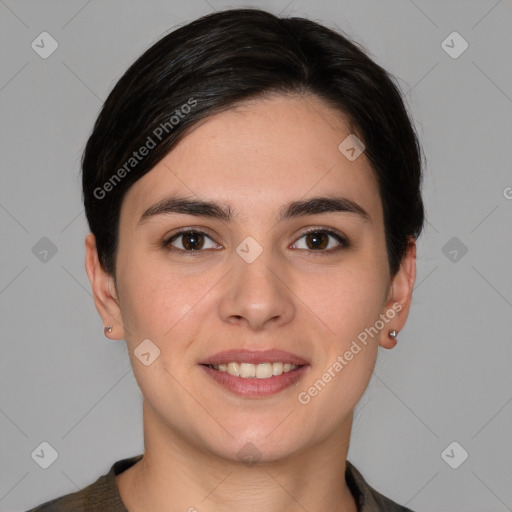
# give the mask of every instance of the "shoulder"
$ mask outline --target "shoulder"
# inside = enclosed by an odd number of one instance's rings
[[[100,499],[102,494],[104,494],[106,475],[103,475],[95,482],[84,488],[76,492],[64,495],[46,502],[26,512],[89,512],[88,508]]]
[[[358,508],[358,512],[413,512],[412,510],[401,505],[383,495],[373,488],[368,483],[356,467],[347,460],[346,463],[346,481],[355,498]]]
[[[27,511],[30,512],[127,512],[122,502],[117,489],[115,481],[115,476],[127,469],[141,459],[142,455],[116,461],[111,467],[109,472],[99,477],[95,482],[76,492],[72,493],[53,499]]]

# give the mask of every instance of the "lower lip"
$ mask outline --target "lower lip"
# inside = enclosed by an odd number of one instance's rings
[[[248,398],[254,398],[270,396],[284,390],[299,381],[304,375],[308,371],[309,365],[303,365],[294,370],[264,379],[235,377],[226,372],[222,372],[209,367],[205,365],[201,365],[204,371],[213,379],[227,389],[237,395]]]

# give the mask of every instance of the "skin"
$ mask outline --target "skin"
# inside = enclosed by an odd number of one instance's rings
[[[391,279],[386,253],[382,206],[373,171],[365,154],[350,162],[337,147],[351,133],[345,117],[314,96],[280,96],[250,102],[202,121],[163,160],[129,189],[122,203],[115,277],[104,272],[99,263],[93,234],[86,237],[86,266],[96,304],[104,324],[114,326],[108,338],[126,340],[134,373],[143,395],[145,458],[115,478],[121,497],[130,512],[171,510],[226,511],[264,509],[268,512],[338,510],[356,512],[356,505],[344,478],[354,409],[369,383],[380,346],[390,350],[397,343],[388,336],[389,329],[401,330],[406,322],[415,278],[415,245],[413,240],[397,274]],[[209,377],[198,364],[203,358],[231,348],[263,349],[281,348],[309,360],[310,367],[300,382],[268,398],[242,398],[227,391]],[[157,215],[137,224],[144,210],[164,198],[176,194],[228,204],[236,215],[232,222],[183,214]],[[311,387],[361,333],[397,303],[403,308],[307,405],[298,402],[298,393]],[[350,212],[326,212],[278,222],[278,211],[288,202],[335,194],[354,200],[370,214],[369,222]],[[178,228],[193,227],[206,232],[203,249],[184,255],[185,237],[173,240],[176,253],[161,246]],[[304,232],[309,227],[336,230],[347,237],[351,245],[343,248],[336,239],[328,236],[329,247],[339,251],[312,249]],[[160,356],[146,367],[134,355],[135,348],[147,337],[160,349]],[[264,249],[252,264],[241,258],[235,249],[249,235]],[[258,449],[260,458],[253,466],[239,460],[238,453],[249,441]]]

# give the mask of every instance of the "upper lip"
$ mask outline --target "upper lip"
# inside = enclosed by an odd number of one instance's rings
[[[296,355],[286,351],[276,349],[252,351],[251,350],[234,349],[220,352],[201,360],[199,364],[208,365],[226,364],[231,362],[259,364],[268,362],[271,363],[278,362],[294,364],[298,366],[308,364],[306,360]]]

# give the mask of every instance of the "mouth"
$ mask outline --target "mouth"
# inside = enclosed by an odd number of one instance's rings
[[[273,348],[275,349],[259,350],[233,349],[216,353],[199,362],[199,364],[217,366],[221,364],[237,363],[252,364],[254,365],[268,363],[272,364],[275,363],[290,364],[299,366],[309,364],[307,360],[293,353]]]
[[[206,373],[210,377],[218,384],[232,393],[245,398],[252,398],[265,397],[282,391],[299,381],[310,368],[310,364],[304,359],[294,354],[276,349],[262,351],[232,350],[218,353],[199,363]]]
[[[232,362],[216,365],[210,364],[206,365],[211,369],[227,373],[232,376],[246,379],[249,378],[265,379],[281,375],[295,370],[304,365],[297,365],[289,363],[277,362],[272,363],[266,362],[255,364],[244,362],[240,363],[232,361]]]

